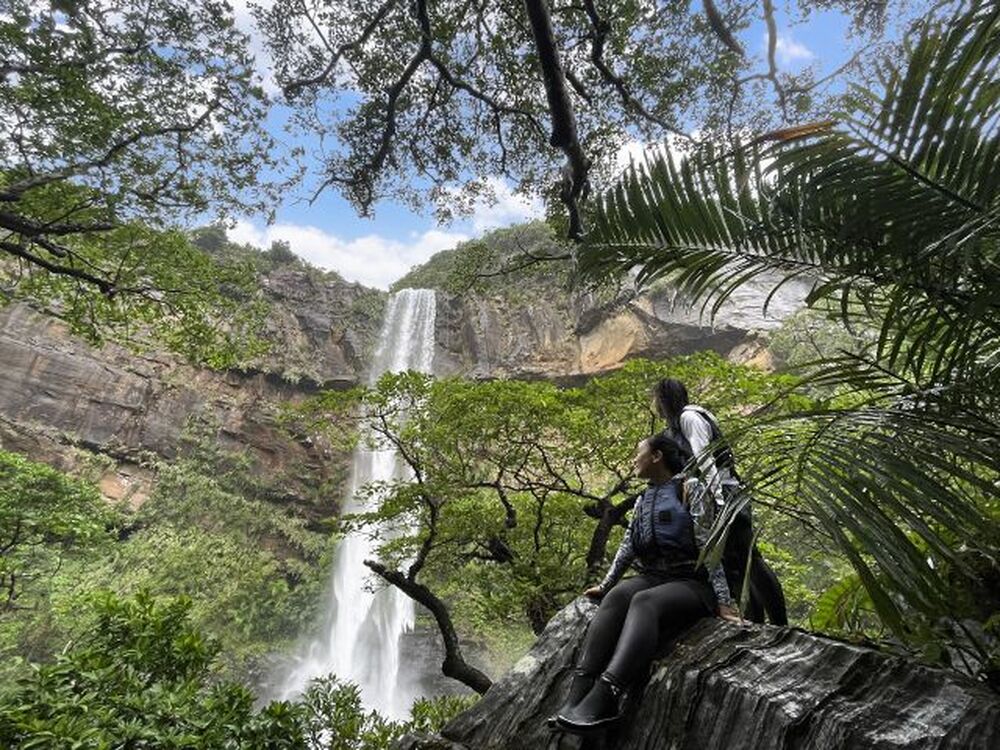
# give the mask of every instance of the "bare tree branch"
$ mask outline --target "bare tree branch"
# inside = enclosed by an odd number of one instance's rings
[[[579,141],[575,114],[566,84],[566,80],[559,54],[546,0],[524,0],[537,50],[547,96],[552,124],[552,131],[549,141],[552,146],[564,152],[567,162],[564,171],[560,197],[569,214],[569,237],[574,240],[582,237],[584,229],[580,209],[580,202],[585,198],[589,184],[588,178],[591,161],[586,155]]]
[[[486,674],[466,662],[462,653],[461,646],[449,611],[444,602],[425,586],[410,579],[397,570],[391,570],[376,561],[367,560],[363,563],[381,578],[398,589],[431,612],[437,622],[445,650],[445,658],[442,664],[442,671],[445,675],[461,682],[480,694],[484,694],[493,683]]]

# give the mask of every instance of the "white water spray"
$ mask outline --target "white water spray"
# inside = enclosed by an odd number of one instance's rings
[[[375,545],[365,534],[354,533],[342,539],[335,555],[322,633],[304,651],[280,688],[281,698],[290,698],[301,694],[312,679],[332,673],[359,686],[365,705],[393,718],[405,718],[413,697],[401,690],[399,641],[402,634],[412,629],[414,621],[414,602],[393,587],[386,587],[373,594],[365,589],[365,582],[370,572],[362,562],[375,556]],[[435,294],[429,290],[402,290],[390,298],[369,377],[372,384],[384,373],[411,370],[431,374],[434,350]],[[360,446],[355,452],[345,513],[362,512],[376,500],[358,500],[356,492],[371,481],[387,481],[405,477],[405,471],[394,450],[372,451]]]

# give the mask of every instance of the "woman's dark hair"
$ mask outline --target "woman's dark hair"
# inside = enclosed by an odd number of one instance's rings
[[[674,475],[683,471],[691,457],[687,450],[671,437],[662,432],[645,439],[651,451],[661,452],[665,465]]]
[[[688,390],[680,380],[666,378],[659,381],[653,388],[653,394],[659,409],[661,416],[665,418],[671,431],[675,434],[680,434],[680,416],[683,408],[689,404]]]

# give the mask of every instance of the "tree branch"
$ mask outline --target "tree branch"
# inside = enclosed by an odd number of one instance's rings
[[[630,108],[642,117],[675,135],[691,140],[690,136],[647,110],[643,104],[632,94],[626,80],[609,66],[604,58],[604,52],[607,36],[611,30],[611,24],[598,13],[594,0],[584,0],[585,9],[594,31],[590,36],[591,40],[591,62],[601,74],[602,78],[616,89],[625,107]]]
[[[80,58],[58,61],[58,69],[75,68],[82,68],[97,62],[106,62],[111,55],[134,55],[149,48],[148,41],[129,47],[110,47],[99,50]],[[23,75],[46,72],[52,70],[52,64],[47,62],[43,64],[19,64],[8,62],[0,65],[0,80],[12,74]]]
[[[549,142],[565,154],[567,161],[564,171],[560,196],[569,213],[569,235],[571,239],[579,239],[583,234],[584,229],[579,205],[588,190],[588,178],[591,162],[586,156],[579,141],[576,120],[557,46],[548,5],[545,0],[524,0],[537,50],[551,116],[552,130]]]
[[[398,0],[388,0],[377,10],[375,15],[362,31],[358,37],[334,48],[320,31],[308,11],[303,6],[303,13],[316,31],[323,44],[332,54],[331,58],[322,71],[315,76],[299,79],[282,84],[282,89],[286,97],[291,98],[304,88],[322,83],[333,73],[343,56],[347,53],[363,46],[393,8],[398,4]]]
[[[438,71],[440,76],[450,85],[454,88],[466,92],[471,96],[487,105],[495,113],[503,113],[522,116],[528,120],[530,126],[544,139],[545,132],[541,125],[531,112],[499,103],[492,97],[484,93],[467,82],[454,76],[444,63],[433,52],[432,42],[433,38],[426,0],[416,0],[417,13],[423,39],[428,51],[428,60]]]
[[[430,517],[428,523],[428,532],[414,560],[408,568],[406,576],[407,581],[414,582],[416,578],[423,566],[434,545],[434,541],[437,534],[437,523],[439,512],[437,502],[429,498],[424,498],[424,503],[429,511]]]
[[[616,506],[608,500],[599,501],[598,507],[600,514],[597,525],[594,530],[585,560],[588,582],[596,580],[603,565],[611,530],[622,521],[627,512],[635,505],[639,495],[634,495]],[[619,483],[607,497],[611,497],[625,487]]]
[[[458,680],[481,695],[489,689],[493,682],[485,673],[465,662],[457,634],[447,606],[427,587],[410,579],[397,570],[391,570],[376,561],[367,560],[363,563],[381,578],[430,611],[436,620],[445,650],[445,658],[442,664],[442,672],[445,676]]]
[[[703,4],[706,15],[713,32],[716,34],[726,47],[739,56],[744,57],[745,51],[725,24],[724,18],[718,9],[713,0],[703,0]]]
[[[217,98],[192,122],[184,124],[177,124],[156,128],[140,130],[112,144],[103,155],[84,161],[72,163],[61,169],[51,172],[35,175],[0,189],[0,201],[9,202],[17,201],[28,190],[106,166],[123,151],[143,140],[165,135],[177,134],[182,135],[199,129],[221,105],[221,100]]]
[[[40,267],[52,273],[76,278],[98,287],[101,293],[110,298],[118,292],[109,281],[72,267],[54,263],[31,253],[21,246],[4,240],[0,242],[0,249],[8,253]]]

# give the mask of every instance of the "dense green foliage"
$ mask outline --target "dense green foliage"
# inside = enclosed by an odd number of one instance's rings
[[[702,159],[653,158],[604,197],[594,231],[579,258],[584,271],[594,276],[639,268],[640,279],[670,278],[692,297],[720,302],[748,279],[776,272],[776,285],[792,277],[816,279],[809,301],[855,329],[876,332],[869,341],[859,335],[852,351],[819,362],[810,371],[810,384],[836,394],[821,409],[797,414],[779,424],[762,425],[758,452],[772,458],[770,481],[792,488],[811,518],[850,560],[859,581],[841,583],[840,602],[856,608],[870,606],[897,637],[949,664],[998,682],[1000,515],[997,488],[1000,477],[1000,295],[1000,237],[995,219],[1000,208],[1000,91],[996,84],[996,62],[1000,57],[1000,7],[978,0],[947,8],[953,17],[931,17],[918,25],[908,41],[903,65],[887,59],[878,68],[880,88],[854,90],[851,108],[833,123],[786,133],[789,139],[768,147],[759,143]]]
[[[0,740],[6,747],[33,748],[146,746],[165,748],[267,747],[282,748],[303,747],[289,705],[273,704],[256,716],[253,693],[233,683],[210,683],[211,668],[218,646],[205,639],[190,625],[186,601],[160,605],[144,594],[129,602],[106,598],[97,608],[97,621],[89,636],[24,679],[18,688],[0,701]]]
[[[5,657],[0,683],[24,672],[22,659],[45,660],[58,653],[67,640],[81,637],[95,626],[87,606],[94,592],[108,590],[124,596],[148,590],[153,595],[182,595],[189,598],[192,625],[217,640],[221,648],[219,661],[230,677],[253,681],[266,666],[268,656],[295,637],[314,617],[330,560],[331,544],[327,534],[310,530],[286,508],[269,502],[267,489],[254,480],[246,459],[219,451],[203,430],[193,428],[177,459],[158,466],[157,485],[139,510],[116,513],[119,539],[86,548],[54,565],[62,547],[58,524],[71,521],[79,536],[91,529],[81,511],[68,504],[66,496],[46,491],[48,535],[30,548],[36,577],[46,571],[40,561],[53,561],[42,585],[34,585],[21,599],[22,608],[0,623],[0,653]],[[110,513],[94,489],[74,483],[80,494],[106,515]],[[36,467],[33,471],[49,471],[54,477],[50,483],[70,482],[52,470]],[[19,487],[31,480],[30,474],[17,479]]]
[[[391,722],[362,708],[357,689],[326,678],[313,684],[298,703],[273,702],[256,709],[254,694],[242,685],[218,679],[218,642],[203,636],[191,622],[191,602],[185,598],[159,602],[143,591],[131,599],[101,596],[94,601],[94,626],[85,636],[0,695],[0,742],[4,747],[43,750],[79,747],[95,748],[154,747],[163,750],[216,750],[223,748],[266,748],[273,750],[387,750],[391,741],[408,730],[434,731],[470,702],[459,697],[415,703],[411,722]]]
[[[408,288],[425,288],[438,289],[457,295],[474,294],[500,296],[509,299],[522,299],[542,288],[563,290],[569,286],[572,267],[570,250],[566,243],[557,240],[551,226],[542,222],[533,222],[488,232],[478,239],[461,244],[454,249],[441,251],[394,283],[390,291]]]
[[[453,378],[436,380],[413,373],[385,375],[372,389],[326,394],[310,405],[309,416],[337,433],[346,421],[357,420],[360,399],[363,429],[376,446],[394,446],[409,466],[416,480],[366,488],[378,500],[372,512],[349,519],[350,525],[381,523],[394,530],[381,548],[381,563],[413,583],[424,583],[450,605],[456,628],[469,635],[486,636],[501,662],[509,661],[561,606],[602,573],[634,493],[631,475],[635,445],[657,427],[648,405],[651,385],[666,375],[686,379],[697,399],[711,407],[737,435],[755,406],[782,413],[807,402],[782,395],[795,381],[727,362],[715,354],[705,353],[663,362],[631,361],[616,373],[598,377],[577,388],[560,388],[550,383],[501,380],[482,382]],[[779,569],[804,584],[791,586],[793,611],[804,617],[810,605],[804,590],[830,584],[830,568],[799,570],[814,542],[795,532],[782,515],[762,506],[760,523],[767,539],[790,550],[780,556]],[[794,498],[775,498],[776,510],[797,508]]]
[[[109,540],[109,532],[117,518],[92,486],[72,479],[51,467],[30,461],[21,456],[0,450],[0,621],[31,603],[45,589],[66,556],[80,553]]]

